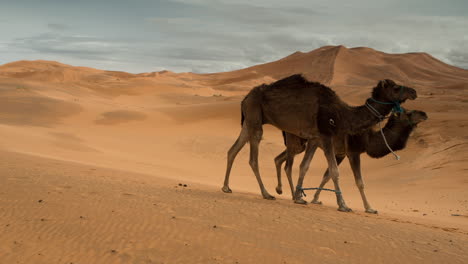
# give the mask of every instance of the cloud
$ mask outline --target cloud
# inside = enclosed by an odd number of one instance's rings
[[[380,1],[360,0],[339,1],[305,0],[288,1],[278,0],[239,0],[235,2],[227,0],[164,0],[127,2],[116,0],[110,9],[101,1],[98,9],[88,1],[74,3],[72,8],[61,5],[60,17],[52,15],[47,16],[32,12],[25,20],[20,33],[11,31],[12,37],[5,48],[0,45],[0,53],[7,51],[20,59],[27,55],[51,58],[70,63],[78,62],[93,67],[107,67],[132,72],[150,71],[164,69],[176,71],[215,72],[239,69],[279,59],[297,51],[307,52],[325,45],[366,46],[386,52],[397,53],[420,51],[429,53],[445,62],[466,68],[466,29],[468,25],[468,15],[458,10],[468,7],[463,0],[450,0],[451,4],[443,3],[433,0],[384,0]],[[47,1],[40,7],[45,11],[58,6],[56,1]],[[87,14],[87,20],[80,19],[83,12]]]
[[[122,40],[113,40],[91,36],[68,34],[61,32],[49,32],[23,38],[17,38],[4,44],[5,48],[0,45],[0,49],[8,50],[12,53],[21,54],[21,59],[37,59],[56,60],[63,63],[93,67],[108,70],[121,70],[131,72],[141,72],[150,70],[155,67],[147,62],[144,53],[139,54],[138,52],[132,54],[132,51],[137,50],[134,45]]]
[[[63,31],[69,29],[69,27],[68,26],[64,24],[54,23],[50,23],[46,25],[48,26],[47,27],[52,30],[55,31]]]
[[[111,41],[89,36],[71,35],[65,35],[61,33],[44,33],[35,36],[24,38],[18,38],[10,43],[10,47],[35,51],[42,54],[58,54],[66,56],[94,59],[107,59],[114,54],[121,51],[122,47]]]
[[[402,8],[390,2],[377,5],[370,1],[361,4],[368,8],[358,9],[355,3],[344,4],[338,1],[331,1],[325,6],[314,0],[312,4],[304,2],[292,2],[286,7],[274,2],[265,7],[252,4],[248,1],[238,1],[235,5],[228,1],[177,1],[196,11],[189,16],[185,13],[178,17],[158,17],[149,20],[171,45],[163,48],[165,56],[192,62],[195,65],[202,62],[218,60],[223,61],[227,64],[237,61],[236,65],[252,65],[278,59],[299,50],[306,52],[325,45],[366,46],[387,52],[398,53],[421,51],[430,53],[446,62],[454,62],[458,66],[464,66],[457,59],[448,57],[456,57],[460,54],[445,48],[455,45],[454,42],[468,29],[468,19],[463,16],[440,16],[419,14],[406,10],[399,12]]]
[[[466,39],[458,41],[449,51],[447,55],[447,59],[454,65],[456,65],[462,68],[468,69],[468,38],[466,38]]]
[[[163,58],[168,58],[192,65],[196,72],[214,72],[229,69],[237,69],[275,60],[290,54],[299,49],[310,50],[329,43],[316,35],[297,30],[301,24],[312,16],[323,16],[325,14],[310,10],[307,12],[299,8],[262,7],[249,4],[238,4],[205,1],[189,2],[191,3],[181,2],[188,5],[184,10],[190,10],[190,14],[184,12],[178,16],[173,16],[148,18],[147,22],[162,36],[163,42],[159,42],[160,49],[157,53]],[[209,65],[214,65],[210,70]],[[184,66],[180,64],[179,68]]]

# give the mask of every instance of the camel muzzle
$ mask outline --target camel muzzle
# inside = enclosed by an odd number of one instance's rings
[[[415,90],[411,88],[407,88],[407,91],[409,95],[409,99],[411,100],[415,100],[417,98],[417,94],[416,90]]]

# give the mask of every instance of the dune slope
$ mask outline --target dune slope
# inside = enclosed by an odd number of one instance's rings
[[[145,175],[7,152],[0,152],[0,174],[5,176],[0,178],[0,186],[10,186],[0,192],[0,228],[2,232],[2,242],[0,246],[0,259],[5,263],[307,263],[315,262],[332,263],[465,263],[468,256],[465,246],[468,242],[468,234],[452,229],[418,224],[386,216],[338,213],[333,209],[317,206],[298,206],[284,200],[274,201],[263,200],[257,195],[246,193],[227,195],[204,185],[188,183],[187,187],[179,186],[179,181],[161,179],[154,175]]]

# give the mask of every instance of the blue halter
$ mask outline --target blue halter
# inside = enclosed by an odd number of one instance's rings
[[[377,103],[387,105],[393,105],[392,113],[402,113],[404,111],[399,101],[387,102],[382,102],[377,100],[373,98],[371,98],[369,99]]]

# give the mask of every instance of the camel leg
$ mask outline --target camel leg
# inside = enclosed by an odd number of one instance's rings
[[[226,193],[231,193],[232,191],[229,187],[229,179],[231,170],[234,160],[236,157],[238,153],[244,146],[249,139],[248,130],[248,129],[244,124],[241,131],[239,136],[228,152],[227,159],[227,167],[225,176],[224,185],[221,190]]]
[[[295,200],[295,196],[294,185],[292,179],[292,169],[294,161],[294,156],[297,154],[287,150],[286,155],[286,161],[285,170],[289,184],[291,191],[292,199]]]
[[[322,181],[319,187],[319,188],[323,188],[330,179],[330,176],[328,168],[327,169],[325,173],[324,173]],[[311,202],[311,203],[318,204],[322,204],[322,202],[318,200],[321,192],[321,189],[318,189],[315,194],[314,197],[314,198]],[[338,167],[343,160],[345,156],[336,156],[337,165]]]
[[[334,148],[333,142],[331,137],[327,137],[323,136],[322,139],[323,149],[328,162],[328,169],[330,176],[333,180],[336,192],[337,202],[339,211],[347,212],[352,211],[351,209],[347,207],[343,198],[339,184],[339,172],[336,159],[335,157]]]
[[[258,163],[259,144],[262,137],[263,132],[260,128],[252,133],[250,136],[250,159],[249,163],[255,175],[259,185],[263,198],[271,200],[275,199],[275,197],[270,195],[265,188],[261,179],[259,170]]]
[[[348,155],[348,158],[354,175],[356,184],[360,192],[366,212],[369,213],[375,214],[379,213],[376,210],[372,209],[368,201],[364,192],[364,186],[361,173],[360,158],[360,154],[358,153],[353,153]]]
[[[304,204],[308,203],[306,201],[302,199],[302,191],[299,189],[301,188],[303,183],[304,177],[310,165],[310,163],[313,157],[318,145],[316,141],[314,140],[308,140],[305,154],[304,155],[303,159],[300,165],[300,171],[297,186],[296,184],[296,189],[294,197],[294,202],[300,204]]]
[[[286,159],[286,154],[287,156],[286,150],[285,150],[274,159],[275,164],[276,168],[278,183],[276,188],[276,192],[279,194],[282,194],[282,189],[281,172],[281,168],[282,164]]]

